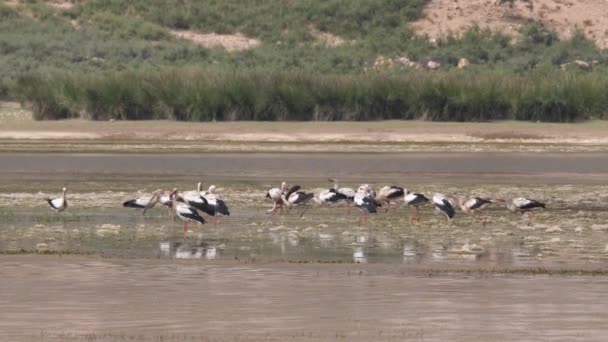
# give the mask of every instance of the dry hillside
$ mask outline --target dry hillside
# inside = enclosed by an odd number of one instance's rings
[[[428,34],[430,38],[435,39],[450,32],[459,33],[476,24],[483,28],[499,30],[516,37],[519,27],[533,20],[541,22],[558,33],[561,38],[567,38],[578,28],[582,30],[588,38],[595,40],[600,47],[608,48],[608,0],[532,0],[533,7],[531,12],[527,1],[516,0],[511,3],[505,0],[501,5],[498,0],[431,0],[424,11],[423,18],[411,24],[419,34]]]

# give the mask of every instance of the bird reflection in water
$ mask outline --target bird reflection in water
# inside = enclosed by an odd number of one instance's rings
[[[191,245],[178,242],[170,243],[172,242],[160,242],[159,247],[161,256],[172,256],[177,259],[200,259],[205,258],[211,260],[218,259],[220,255],[218,248],[214,246],[209,246],[202,242],[195,245]]]
[[[353,261],[356,263],[366,263],[368,262],[367,257],[365,251],[363,247],[356,247],[353,253]]]
[[[417,258],[416,246],[415,243],[411,242],[405,242],[403,248],[403,262],[406,263],[415,261]]]

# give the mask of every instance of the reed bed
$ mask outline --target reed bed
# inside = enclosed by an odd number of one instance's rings
[[[304,72],[251,70],[227,71],[190,68],[169,68],[169,69],[122,71],[86,75],[62,72],[33,73],[18,78],[14,90],[21,101],[32,106],[35,119],[84,118],[94,120],[141,120],[164,119],[189,121],[280,120],[306,121],[371,120],[389,119],[447,121],[483,121],[509,119],[551,122],[571,122],[594,118],[605,119],[608,106],[608,75],[602,72],[592,73],[539,70],[521,74],[499,71],[476,73],[475,69],[440,72],[414,71],[397,74],[384,73],[348,74],[313,74]]]

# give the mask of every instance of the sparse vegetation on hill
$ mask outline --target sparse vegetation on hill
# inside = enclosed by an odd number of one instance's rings
[[[34,104],[39,119],[68,117],[76,115],[94,118],[174,118],[184,120],[279,119],[372,119],[388,117],[445,120],[481,120],[505,117],[559,121],[579,119],[589,115],[603,117],[602,97],[581,103],[568,96],[551,110],[545,105],[530,105],[536,114],[525,115],[512,98],[479,107],[471,102],[485,102],[474,88],[483,92],[488,78],[501,86],[515,80],[538,83],[545,92],[558,94],[575,86],[568,82],[582,82],[597,95],[604,83],[608,56],[582,33],[560,40],[557,35],[540,24],[528,24],[522,28],[520,38],[515,41],[503,34],[474,27],[462,35],[445,37],[432,42],[414,32],[409,24],[421,16],[426,0],[263,0],[244,2],[238,0],[176,1],[146,0],[91,0],[55,2],[37,0],[13,1],[0,4],[0,95]],[[405,93],[417,91],[419,80],[427,83],[435,101]],[[462,58],[471,64],[465,71],[455,69]],[[174,95],[174,86],[190,95],[163,96],[164,92]],[[380,55],[391,63],[374,68]],[[540,75],[562,84],[533,80]],[[439,71],[424,71],[431,60]],[[128,106],[119,96],[136,97]],[[399,94],[399,101],[377,100]],[[409,64],[392,63],[399,58],[413,62]],[[249,91],[246,96],[234,95],[242,91]],[[396,88],[388,91],[385,82]],[[454,100],[467,93],[466,99]],[[155,89],[147,86],[156,81]],[[239,48],[240,41],[249,44]]]

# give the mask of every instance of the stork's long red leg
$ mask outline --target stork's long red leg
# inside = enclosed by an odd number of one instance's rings
[[[183,231],[184,233],[188,232],[187,222],[184,222]]]

